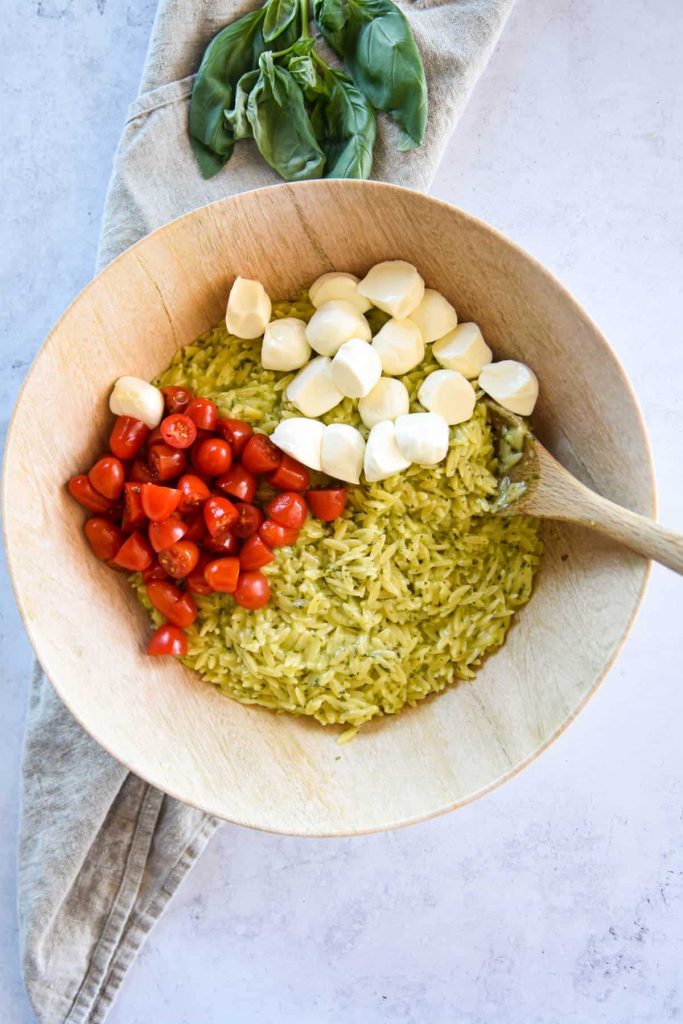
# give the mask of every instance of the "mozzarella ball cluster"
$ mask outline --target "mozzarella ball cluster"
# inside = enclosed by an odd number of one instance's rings
[[[476,323],[459,323],[455,308],[441,293],[427,287],[414,265],[398,259],[375,264],[362,280],[349,273],[332,271],[321,276],[310,286],[309,295],[315,311],[309,322],[292,317],[271,321],[271,301],[261,283],[237,277],[232,287],[225,317],[229,332],[246,340],[263,336],[261,359],[265,369],[286,373],[298,371],[287,387],[286,397],[301,414],[281,421],[271,438],[284,451],[308,467],[349,483],[359,483],[362,471],[367,481],[380,481],[413,465],[434,466],[447,457],[450,427],[466,421],[472,416],[477,401],[474,383],[502,406],[519,415],[530,416],[538,396],[538,382],[531,368],[514,360],[493,361],[493,354]],[[426,375],[416,395],[425,412],[410,413],[408,389],[399,378],[417,367],[424,359],[427,344],[441,368]],[[358,400],[359,415],[369,431],[367,441],[355,427],[340,423],[325,425],[318,418],[336,407],[345,398]],[[374,307],[390,316],[374,336],[365,314]]]

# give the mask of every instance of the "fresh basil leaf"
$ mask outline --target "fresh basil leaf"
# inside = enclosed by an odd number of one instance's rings
[[[311,37],[307,37],[298,41],[291,47],[289,52],[280,59],[282,66],[286,67],[304,93],[306,99],[313,100],[318,95],[324,95],[327,91],[323,78],[317,68],[311,54],[316,41]]]
[[[371,172],[376,131],[376,118],[372,107],[365,96],[355,86],[349,76],[335,69],[329,69],[324,75],[328,96],[317,101],[311,116],[312,124],[326,156],[326,178],[368,178]]]
[[[228,161],[232,152],[232,147],[229,153],[222,155],[217,154],[203,143],[190,135],[190,144],[199,165],[202,175],[205,179],[209,179],[219,172]]]
[[[232,110],[225,111],[225,121],[231,130],[236,141],[252,137],[251,127],[247,119],[246,110],[248,98],[260,75],[257,69],[243,74],[237,83],[235,91],[235,101]]]
[[[270,43],[280,36],[287,26],[291,24],[297,14],[298,6],[298,0],[268,0],[265,10],[265,15],[263,29],[263,37],[266,42]]]
[[[420,55],[408,22],[401,10],[390,0],[315,0],[314,11],[316,21],[325,39],[346,63],[356,84],[376,108],[387,112],[402,129],[399,149],[404,150],[415,148],[423,141],[426,124],[428,104],[426,79]]]
[[[321,177],[324,169],[325,156],[316,139],[305,106],[302,91],[286,69],[274,64],[271,52],[265,52],[259,60],[260,76],[249,96],[247,107],[247,115],[256,143],[263,158],[286,180],[290,181]]]

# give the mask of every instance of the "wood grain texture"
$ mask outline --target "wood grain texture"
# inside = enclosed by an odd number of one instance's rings
[[[582,481],[639,513],[654,514],[654,485],[646,433],[630,386],[604,338],[562,287],[533,260],[490,228],[442,202],[409,191],[369,182],[317,181],[250,192],[203,208],[166,226],[122,255],[82,292],[49,335],[29,374],[12,421],[6,450],[4,513],[9,562],[20,608],[39,658],[61,696],[85,729],[133,771],[173,795],[234,822],[275,831],[314,836],[358,833],[406,824],[464,804],[517,772],[563,729],[591,695],[621,645],[640,601],[649,564],[595,533],[559,523],[546,524],[547,553],[532,600],[520,615],[504,647],[486,661],[473,684],[462,684],[398,716],[372,723],[346,748],[335,745],[335,733],[318,724],[232,703],[178,664],[147,658],[143,652],[149,624],[123,579],[92,558],[82,535],[83,512],[67,497],[63,481],[92,464],[110,422],[106,402],[113,380],[124,373],[150,378],[166,366],[175,351],[222,317],[231,281],[238,274],[260,278],[274,298],[292,295],[322,272],[335,268],[363,273],[374,261],[398,257],[415,262],[430,285],[446,293],[464,320],[477,320],[497,355],[527,360],[542,381],[537,425],[541,438]],[[54,415],[62,429],[51,430]]]

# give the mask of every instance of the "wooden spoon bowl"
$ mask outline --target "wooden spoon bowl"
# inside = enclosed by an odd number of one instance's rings
[[[653,516],[655,493],[647,438],[637,404],[623,371],[604,338],[559,283],[531,258],[495,231],[458,210],[419,193],[371,182],[317,181],[250,192],[201,208],[155,232],[117,259],[80,294],[48,337],[28,376],[9,431],[4,476],[4,520],[10,569],[26,628],[48,676],[81,725],[132,771],[175,796],[234,822],[280,832],[309,835],[358,833],[407,824],[464,804],[510,777],[548,745],[578,713],[611,664],[635,615],[647,577],[648,562],[597,534],[560,522],[543,527],[547,550],[533,597],[519,616],[503,648],[485,661],[473,683],[461,684],[405,713],[371,724],[347,747],[336,746],[334,730],[231,702],[179,664],[144,656],[149,623],[124,580],[92,557],[82,534],[83,513],[67,495],[63,482],[90,465],[102,445],[110,420],[106,401],[114,378],[126,373],[152,379],[179,348],[222,319],[230,284],[237,274],[261,279],[273,297],[289,297],[331,267],[363,273],[376,260],[401,257],[417,264],[428,283],[451,298],[463,321],[476,320],[498,357],[519,357],[535,368],[542,386],[535,426],[540,438],[582,481],[631,510]]]

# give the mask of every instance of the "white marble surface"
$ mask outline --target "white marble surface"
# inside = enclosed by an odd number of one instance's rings
[[[590,707],[546,755],[504,788],[456,814],[392,834],[336,842],[279,838],[227,826],[219,833],[153,932],[110,1014],[111,1024],[257,1024],[365,1024],[376,1021],[397,1024],[655,1024],[683,1017],[683,815],[681,580],[656,568],[640,617],[616,665]],[[683,530],[680,464],[683,441],[683,364],[680,347],[683,269],[683,82],[680,71],[683,6],[678,0],[545,0],[519,0],[501,42],[448,151],[433,191],[485,219],[519,242],[559,275],[607,333],[635,383],[650,429],[658,471],[661,519]],[[155,0],[4,0],[0,38],[3,56],[1,190],[3,200],[0,407],[4,426],[29,361],[51,323],[90,276],[109,163],[128,100],[135,92]],[[22,1024],[33,1019],[22,991],[16,946],[15,863],[20,746],[30,651],[3,576],[1,619],[3,707],[0,755],[0,1020]]]

